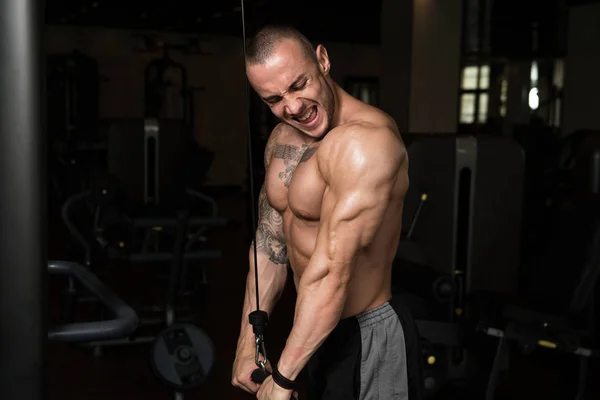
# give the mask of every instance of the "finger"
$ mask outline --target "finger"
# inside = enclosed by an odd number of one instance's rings
[[[252,394],[257,393],[257,392],[260,388],[260,385],[252,382],[250,382],[245,385],[244,386],[245,390]]]
[[[256,393],[260,385],[250,380],[244,380],[235,378],[232,382],[234,386],[246,391],[247,392],[252,394]]]
[[[298,400],[299,397],[298,392],[294,391],[293,393],[293,397],[297,400]]]

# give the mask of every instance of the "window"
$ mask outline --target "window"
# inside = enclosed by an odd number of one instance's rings
[[[461,80],[460,113],[459,122],[465,124],[475,124],[473,123],[483,124],[487,122],[488,114],[489,93],[490,81],[490,65],[469,65],[463,68]]]
[[[508,90],[508,81],[505,76],[501,82],[500,104],[499,109],[499,113],[501,117],[505,117],[506,115],[507,110]]]
[[[359,99],[368,104],[375,106],[379,106],[379,82],[378,78],[372,77],[350,77],[345,79],[345,90],[351,95]]]
[[[469,124],[474,123],[475,117],[475,107],[476,97],[474,93],[464,93],[461,97],[461,115],[460,122]]]

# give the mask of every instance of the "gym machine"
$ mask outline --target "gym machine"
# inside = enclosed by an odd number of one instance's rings
[[[207,226],[223,226],[227,221],[220,216],[215,200],[195,189],[201,182],[202,171],[207,170],[211,156],[195,150],[191,141],[183,137],[186,133],[175,130],[179,124],[171,125],[167,122],[131,120],[117,122],[108,130],[108,172],[91,180],[89,189],[71,196],[62,206],[62,219],[83,250],[83,263],[91,265],[99,246],[102,252],[108,252],[112,258],[126,258],[135,262],[172,261],[172,255],[157,252],[158,245],[151,242],[164,232],[163,228],[176,228],[176,210],[189,211],[191,220],[186,221],[190,228],[199,228],[186,250],[190,249],[192,242],[197,242]],[[218,257],[221,253],[213,251],[196,254],[193,258]],[[89,213],[88,219],[81,223],[80,212]],[[136,230],[144,230],[144,235],[137,241]],[[200,156],[200,162],[192,161],[196,156]],[[197,180],[194,174],[201,175]]]
[[[205,381],[215,357],[215,351],[211,340],[203,330],[183,321],[193,321],[194,317],[176,318],[176,301],[182,293],[190,263],[222,257],[221,250],[209,247],[211,229],[225,226],[228,221],[219,215],[217,203],[211,198],[195,189],[197,173],[210,165],[211,160],[197,155],[195,144],[180,121],[145,119],[116,121],[108,131],[108,174],[92,182],[91,189],[71,197],[63,206],[62,215],[65,224],[84,250],[84,263],[91,268],[97,268],[97,254],[103,254],[110,260],[124,260],[133,263],[169,264],[166,298],[161,318],[140,318],[140,327],[162,327],[157,335],[140,335],[136,332],[120,339],[87,342],[84,346],[93,347],[97,353],[105,346],[151,343],[151,364],[156,375],[164,384],[176,390],[175,399],[182,399],[185,391],[199,386]],[[92,221],[86,230],[75,222],[77,210],[91,210]],[[79,293],[71,281],[68,292],[70,298],[68,310],[73,308]],[[206,282],[205,271],[202,265],[202,280]],[[157,307],[149,307],[154,313]]]
[[[398,249],[396,279],[407,284],[424,301],[417,305],[415,316],[423,345],[426,397],[435,394],[442,384],[469,379],[481,387],[488,400],[493,399],[500,380],[500,374],[508,368],[509,343],[517,343],[526,353],[540,347],[573,354],[581,358],[576,400],[583,399],[589,359],[599,355],[592,339],[596,325],[594,311],[594,293],[600,271],[600,214],[589,215],[596,222],[591,236],[587,259],[571,301],[568,315],[553,315],[512,305],[519,296],[517,271],[520,266],[520,229],[523,182],[523,152],[510,138],[449,136],[424,136],[416,138],[408,148],[411,165],[411,187],[406,197],[403,236]],[[579,174],[589,185],[589,200],[597,202],[600,172],[600,150],[588,147],[586,159],[579,159],[574,168],[587,173]],[[481,376],[479,357],[468,347],[483,336],[498,341],[495,353],[491,351],[492,369],[489,375]],[[483,353],[481,346],[476,345],[479,352]]]
[[[478,353],[469,350],[474,330],[473,323],[479,316],[479,311],[471,306],[471,299],[485,293],[501,296],[511,296],[517,292],[516,278],[519,259],[520,214],[523,155],[518,145],[510,139],[487,136],[416,135],[406,139],[412,142],[407,149],[411,165],[409,176],[411,184],[405,200],[402,237],[397,252],[393,276],[394,284],[413,310],[421,340],[423,355],[425,396],[430,397],[449,384],[462,384],[480,373]],[[501,198],[501,202],[489,200]]]
[[[62,218],[68,229],[84,251],[84,264],[96,268],[96,255],[102,254],[109,259],[124,260],[135,263],[169,263],[167,299],[164,310],[164,319],[141,319],[140,326],[164,325],[170,326],[175,322],[174,315],[175,300],[181,291],[189,263],[222,257],[221,251],[207,246],[207,234],[211,228],[226,226],[227,220],[220,216],[216,202],[208,196],[188,186],[194,183],[185,176],[202,170],[186,163],[195,157],[192,141],[179,123],[154,120],[129,120],[116,122],[108,131],[108,175],[92,182],[90,189],[69,198],[62,208]],[[155,337],[147,336],[113,341],[103,344],[128,344],[153,342]],[[82,210],[90,210],[91,222],[84,226],[77,224],[78,212]],[[73,300],[77,293],[73,286],[69,284],[69,292]],[[99,346],[103,343],[92,342],[89,346]]]

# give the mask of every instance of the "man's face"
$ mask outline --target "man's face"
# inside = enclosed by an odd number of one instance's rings
[[[275,116],[313,138],[321,138],[329,131],[334,110],[334,95],[324,76],[328,71],[328,62],[323,48],[319,53],[319,63],[304,55],[299,44],[291,40],[283,40],[265,64],[249,65],[247,71],[249,81],[258,94],[271,109]]]

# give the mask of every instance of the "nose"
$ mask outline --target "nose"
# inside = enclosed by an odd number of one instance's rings
[[[302,107],[302,103],[300,99],[298,98],[289,98],[286,103],[285,108],[286,113],[290,115],[295,115],[299,113],[301,111]]]

